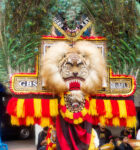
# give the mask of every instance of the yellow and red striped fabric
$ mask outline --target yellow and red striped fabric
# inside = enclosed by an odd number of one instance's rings
[[[136,125],[136,112],[133,100],[109,100],[95,99],[91,99],[90,102],[90,106],[89,115],[90,113],[92,117],[93,115],[93,119],[96,123],[94,124],[96,124],[100,123],[104,125],[115,126],[120,126],[135,127]]]
[[[86,110],[84,114],[82,113],[83,118],[81,118],[81,115],[79,115],[80,119],[84,121],[85,120],[92,123],[96,125],[96,124],[100,123],[104,125],[116,126],[120,126],[135,127],[136,125],[136,112],[133,100],[113,100],[95,99],[89,98],[88,102],[89,102],[88,108],[87,106],[85,110]],[[13,98],[9,100],[7,108],[7,112],[11,115],[11,123],[14,125],[32,125],[36,123],[44,127],[44,126],[48,126],[52,123],[53,125],[52,118],[57,116],[59,113],[59,109],[60,107],[58,104],[58,99],[39,99],[35,98],[31,99],[22,99],[13,97]],[[70,115],[71,123],[72,123],[76,124],[78,119],[78,114],[72,114]],[[64,111],[65,114],[65,110],[60,110],[60,111]]]
[[[58,100],[56,99],[36,99],[38,98],[30,99],[24,99],[14,98],[13,96],[13,98],[9,100],[7,107],[7,111],[11,116],[11,123],[14,125],[29,125],[38,124],[42,126],[42,127],[47,126],[48,126],[53,123],[52,121],[52,117],[56,117],[58,114]]]

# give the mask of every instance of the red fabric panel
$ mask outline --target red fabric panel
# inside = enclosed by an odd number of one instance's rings
[[[112,119],[107,119],[106,123],[108,124],[106,125],[113,126]]]
[[[78,136],[80,140],[84,143],[89,145],[90,144],[91,134],[90,134],[86,131],[87,130],[80,127],[82,126],[76,125],[75,128]]]
[[[50,113],[49,102],[50,102],[49,99],[41,99],[42,109],[42,116],[45,117],[50,117]]]
[[[120,116],[119,111],[119,106],[117,102],[117,100],[110,100],[112,108],[112,111],[113,117],[119,117]]]
[[[73,144],[74,150],[79,150],[77,146],[76,147],[75,139],[74,141],[73,136],[71,132],[70,128],[67,129],[69,129],[69,133],[72,144]]]
[[[22,125],[26,125],[26,119],[22,118],[19,118],[19,124]]]
[[[97,116],[86,116],[86,121],[94,125],[98,125],[99,121],[99,117]]]
[[[97,99],[96,102],[96,106],[97,112],[99,115],[99,116],[107,114],[106,113],[104,102],[102,99]]]
[[[63,134],[62,129],[60,123],[59,116],[57,116],[56,121],[56,129],[57,137],[59,144],[61,148],[61,149],[66,150],[70,150],[70,148]]]
[[[34,118],[34,121],[35,123],[40,125],[41,123],[41,119],[39,118]]]
[[[30,116],[32,116],[33,118],[34,114],[34,106],[33,99],[26,99],[24,100],[25,108],[25,117]]]
[[[122,118],[120,118],[120,126],[126,126],[126,119]]]
[[[9,101],[7,107],[7,111],[9,115],[13,115],[16,116],[17,108],[16,110],[17,104],[17,102],[18,98],[16,98],[12,97]]]
[[[125,100],[126,108],[128,117],[129,116],[136,116],[136,111],[135,106],[133,100]]]

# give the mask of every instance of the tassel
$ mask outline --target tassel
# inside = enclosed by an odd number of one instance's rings
[[[92,118],[93,120],[93,124],[95,125],[99,125],[97,124],[101,121],[99,121],[99,117],[98,118],[97,116]]]
[[[26,118],[26,126],[33,125],[34,125],[34,118],[29,116]]]
[[[133,128],[136,127],[137,122],[136,117],[129,117],[126,119],[127,125],[127,127]]]
[[[126,127],[126,119],[122,118],[120,118],[120,126],[122,126]]]
[[[134,102],[131,100],[125,100],[126,108],[128,116],[136,116],[136,108],[135,110]]]
[[[106,121],[108,126],[113,126],[113,124],[112,119],[107,119]]]
[[[106,121],[104,116],[100,116],[99,118],[101,125],[105,126],[105,123]]]
[[[49,106],[50,100],[48,99],[42,99],[42,116],[45,117],[50,117],[50,110]]]
[[[42,117],[42,110],[41,99],[34,99],[34,114],[35,112],[34,117],[38,118],[41,117]]]
[[[118,100],[119,109],[120,117],[121,118],[127,118],[127,112],[125,102],[125,100]]]
[[[91,99],[90,102],[89,110],[89,114],[91,114],[93,116],[98,116],[97,110],[96,107],[96,100],[95,99]]]
[[[46,118],[42,117],[41,120],[41,124],[39,124],[43,127],[47,127],[45,126],[49,127],[50,125],[50,118]]]
[[[111,100],[110,103],[111,101],[112,111],[113,117],[119,117],[120,116],[119,112],[119,108],[118,103],[116,100]]]
[[[112,112],[112,108],[110,100],[104,100],[105,107],[106,111],[106,113],[105,117],[109,119],[111,119],[113,117]]]
[[[24,118],[19,118],[19,124],[22,125],[26,125],[26,119]]]
[[[41,118],[34,118],[34,120],[35,124],[36,124],[40,125],[41,123]]]
[[[118,126],[120,126],[120,122],[119,117],[116,117],[112,119],[112,122],[115,127]]]
[[[51,117],[56,117],[58,114],[58,100],[56,99],[52,99],[54,100],[50,100],[49,107]]]
[[[8,103],[7,108],[6,108],[9,115],[17,116],[16,115],[16,111],[17,113],[16,109],[17,111],[17,103],[18,99],[13,97],[8,101]]]
[[[102,116],[106,114],[105,106],[104,105],[104,101],[99,99],[97,101],[96,99],[96,104],[97,112],[99,116]]]
[[[17,104],[17,117],[20,118],[24,118],[25,116],[25,110],[24,99],[18,99]]]
[[[33,99],[25,99],[25,117],[30,116],[34,117],[32,116],[34,116],[34,104]]]
[[[11,123],[12,125],[16,125],[19,126],[20,124],[19,123],[19,119],[17,117],[13,116],[11,116]]]

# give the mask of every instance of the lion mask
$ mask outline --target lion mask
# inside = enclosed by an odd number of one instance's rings
[[[99,49],[90,42],[86,41],[80,41],[75,43],[72,47],[66,42],[57,42],[47,49],[47,51],[43,59],[42,64],[41,74],[46,87],[52,92],[55,94],[57,94],[69,91],[79,91],[84,93],[85,94],[95,94],[102,86],[102,81],[105,76],[105,61]]]

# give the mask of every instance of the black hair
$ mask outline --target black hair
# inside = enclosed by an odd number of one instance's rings
[[[128,136],[120,136],[119,138],[121,141],[126,137]]]
[[[48,130],[48,127],[44,127],[43,130]]]

